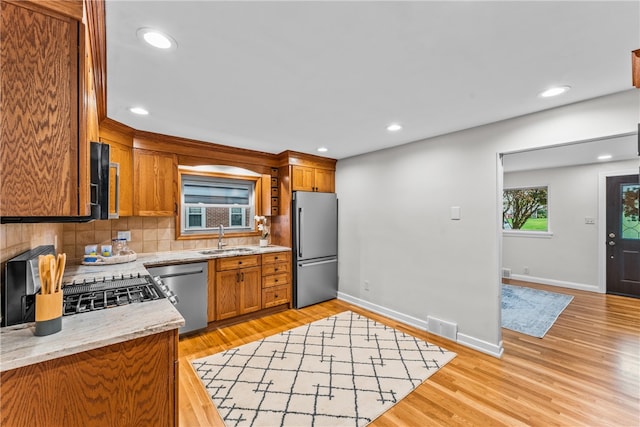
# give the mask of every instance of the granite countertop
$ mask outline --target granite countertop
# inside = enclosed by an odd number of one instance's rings
[[[107,265],[103,264],[87,265],[76,265],[68,266],[65,272],[63,280],[65,284],[86,279],[101,279],[105,277],[109,278],[115,276],[133,274],[148,274],[146,267],[204,261],[209,259],[287,251],[292,251],[287,247],[273,245],[264,247],[254,246],[235,246],[230,248],[226,248],[228,252],[209,254],[204,254],[201,252],[214,249],[198,249],[138,254],[137,259],[132,262],[120,264]],[[243,248],[250,249],[253,251],[239,254],[232,250],[238,248]]]
[[[38,337],[34,335],[35,323],[30,323],[0,328],[0,372],[9,370],[114,344],[178,328],[184,325],[184,319],[173,305],[167,299],[163,299],[62,317],[62,331],[51,335]],[[279,246],[258,247],[252,246],[252,252],[239,254],[233,252],[206,254],[201,253],[204,249],[138,254],[137,260],[128,263],[109,265],[68,265],[62,282],[66,284],[85,279],[99,279],[131,274],[148,274],[145,266],[152,266],[201,261],[216,258],[287,251],[291,248]]]

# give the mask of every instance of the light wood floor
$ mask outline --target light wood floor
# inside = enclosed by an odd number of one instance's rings
[[[597,294],[541,285],[525,284],[532,287],[574,295],[574,299],[543,339],[536,338],[503,329],[504,355],[500,360],[337,300],[298,310],[290,310],[256,320],[180,340],[179,351],[180,362],[179,395],[180,425],[184,427],[223,426],[221,420],[191,367],[189,361],[271,335],[346,310],[352,310],[456,352],[458,356],[395,406],[373,422],[371,426],[518,426],[525,425],[548,426],[640,426],[640,299]]]

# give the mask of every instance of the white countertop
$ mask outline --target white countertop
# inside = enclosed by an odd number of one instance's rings
[[[184,325],[184,319],[173,305],[166,299],[162,299],[62,317],[62,331],[46,336],[34,336],[35,322],[0,328],[0,371],[5,371],[105,346],[178,328]],[[67,283],[80,280],[141,273],[148,274],[145,267],[165,264],[203,261],[214,258],[237,256],[232,254],[201,254],[204,249],[138,254],[137,260],[128,263],[109,265],[71,265],[66,269],[63,281]],[[290,251],[290,248],[278,246],[254,247],[255,251],[245,255]]]

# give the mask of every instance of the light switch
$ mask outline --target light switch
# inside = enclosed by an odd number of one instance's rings
[[[595,224],[595,218],[591,217],[585,217],[585,224]]]
[[[451,219],[454,220],[460,220],[461,210],[461,208],[457,206],[453,206],[455,207],[451,207]]]

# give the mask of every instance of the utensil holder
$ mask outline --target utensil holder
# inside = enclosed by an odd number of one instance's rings
[[[36,294],[35,315],[35,336],[46,336],[60,331],[62,326],[63,290],[50,294]]]

